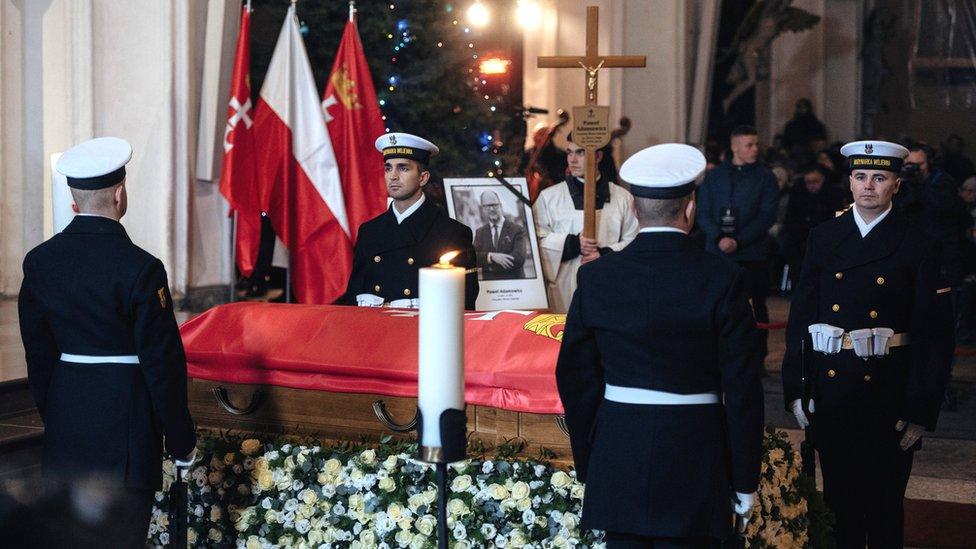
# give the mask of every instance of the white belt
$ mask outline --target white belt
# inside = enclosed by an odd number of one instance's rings
[[[66,362],[88,364],[110,363],[131,364],[139,364],[139,357],[134,355],[110,356],[76,355],[77,354],[62,353],[60,360]]]
[[[617,386],[606,384],[604,398],[611,401],[628,404],[651,405],[686,405],[713,404],[721,402],[718,394],[714,392],[691,394],[681,394],[638,388]]]

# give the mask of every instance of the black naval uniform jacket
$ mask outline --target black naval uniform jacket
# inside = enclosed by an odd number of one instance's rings
[[[131,242],[120,222],[105,217],[77,216],[62,232],[30,251],[24,259],[24,278],[19,297],[20,328],[26,355],[29,385],[45,426],[42,466],[46,475],[70,479],[94,475],[113,484],[134,488],[160,489],[164,448],[176,458],[185,458],[195,446],[196,436],[187,405],[187,381],[185,357],[163,265],[160,261]],[[139,364],[104,363],[86,364],[60,361],[61,353],[100,356],[138,355]]]
[[[940,273],[940,258],[937,244],[908,222],[898,211],[893,210],[862,239],[851,211],[821,224],[811,231],[800,277],[792,297],[783,366],[784,397],[787,408],[804,393],[801,378],[801,342],[806,342],[804,354],[817,414],[844,415],[868,410],[934,429],[948,379],[954,347],[953,321],[949,290]],[[813,352],[808,326],[815,323],[826,323],[849,331],[863,328],[886,327],[909,334],[910,341],[907,346],[893,348],[887,357],[858,358],[851,349],[832,355]]]
[[[641,232],[626,248],[580,267],[578,285],[569,310],[556,370],[557,384],[564,409],[578,477],[586,483],[582,527],[657,537],[725,536],[730,532],[732,492],[756,492],[759,480],[764,412],[755,323],[747,299],[742,269],[731,261],[698,248],[686,234]],[[725,404],[689,405],[633,405],[604,400],[604,384],[689,394],[718,391]]]
[[[471,229],[448,216],[428,198],[415,212],[398,224],[391,205],[385,212],[361,225],[354,250],[353,266],[345,294],[337,300],[336,304],[357,305],[356,295],[366,293],[380,296],[386,301],[417,298],[419,269],[438,262],[441,255],[456,249],[462,253],[451,262],[455,265],[473,269],[476,265]],[[473,311],[479,290],[477,272],[467,274],[465,284],[465,308]]]

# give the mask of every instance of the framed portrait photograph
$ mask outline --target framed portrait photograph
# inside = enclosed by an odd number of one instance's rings
[[[522,203],[511,191],[494,179],[484,178],[458,178],[443,180],[449,215],[472,229],[479,271],[480,290],[476,305],[478,310],[527,309],[548,309],[548,304],[531,206]],[[522,177],[508,181],[524,195],[528,194],[527,184]]]

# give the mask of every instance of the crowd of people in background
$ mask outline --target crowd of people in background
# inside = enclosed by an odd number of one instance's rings
[[[757,164],[773,174],[778,188],[775,217],[768,229],[768,238],[765,243],[771,287],[788,296],[799,274],[810,229],[849,207],[852,202],[845,157],[839,153],[842,142],[829,142],[827,128],[814,114],[809,99],[799,99],[793,117],[759,155]],[[952,133],[939,143],[929,143],[906,136],[896,139],[911,151],[901,175],[901,186],[893,204],[914,220],[918,229],[924,231],[942,246],[943,274],[953,288],[957,314],[957,339],[962,343],[976,342],[976,191],[976,166],[966,154],[964,139]],[[710,170],[733,165],[734,147],[730,149],[727,142],[715,137],[709,140],[705,151]],[[733,134],[744,130],[739,127]],[[759,142],[767,141],[763,135]]]

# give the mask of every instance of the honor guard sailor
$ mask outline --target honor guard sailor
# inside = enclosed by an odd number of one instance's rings
[[[567,319],[556,370],[557,384],[564,408],[578,478],[586,483],[581,527],[607,530],[608,547],[717,547],[731,532],[733,512],[749,517],[759,482],[763,420],[763,395],[755,324],[747,298],[743,269],[731,261],[699,249],[687,235],[695,220],[695,181],[705,168],[705,157],[695,148],[679,144],[662,144],[642,150],[623,163],[619,177],[630,185],[640,230],[635,239],[623,249],[582,266]]]
[[[922,431],[935,429],[954,351],[953,322],[949,290],[940,273],[939,247],[892,206],[892,196],[900,189],[899,173],[909,150],[897,144],[880,141],[858,141],[846,145],[840,150],[849,160],[849,181],[855,204],[847,212],[812,229],[799,280],[794,290],[787,330],[783,374],[785,404],[803,428],[810,424],[815,448],[819,451],[826,503],[836,515],[835,534],[839,548],[903,546],[903,497]]]
[[[24,276],[19,298],[19,321],[26,357],[29,385],[45,426],[42,463],[43,474],[65,482],[98,481],[123,501],[122,514],[113,516],[106,530],[97,534],[101,546],[144,547],[155,493],[162,485],[162,463],[164,450],[179,460],[192,459],[196,438],[187,403],[186,361],[163,263],[133,243],[119,221],[127,209],[126,166],[132,154],[131,146],[122,139],[107,137],[86,141],[64,152],[55,168],[66,176],[78,214],[62,232],[28,252],[23,263]]]
[[[461,252],[451,263],[472,269],[466,278],[465,309],[474,310],[478,292],[476,260],[471,229],[450,217],[424,196],[423,187],[430,181],[429,161],[439,150],[437,146],[425,139],[407,133],[388,133],[377,139],[374,146],[383,153],[387,190],[392,202],[387,211],[360,226],[354,252],[354,261],[346,292],[335,303],[348,305],[416,308],[418,304],[418,269],[435,264],[443,254],[455,250]]]

